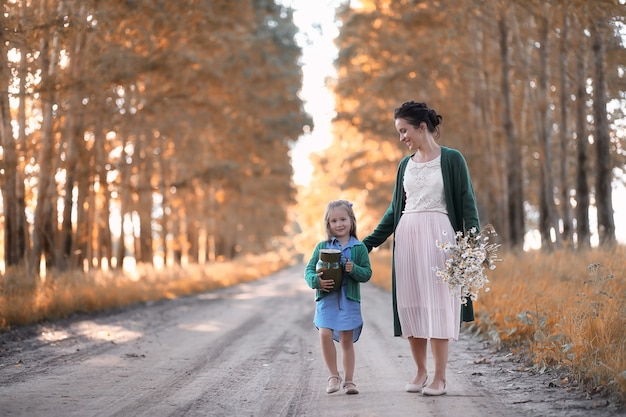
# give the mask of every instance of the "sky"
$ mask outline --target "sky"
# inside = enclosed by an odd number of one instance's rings
[[[291,151],[292,161],[294,169],[294,182],[299,185],[308,185],[313,171],[309,158],[311,152],[319,152],[328,147],[331,139],[330,132],[331,121],[335,114],[334,109],[334,101],[330,92],[325,85],[325,78],[335,73],[333,62],[338,52],[332,40],[338,35],[338,30],[333,17],[338,0],[282,0],[281,3],[294,9],[294,21],[301,31],[297,39],[303,50],[303,85],[300,96],[305,102],[305,110],[313,117],[314,127],[312,131],[301,136]]]
[[[320,152],[329,146],[331,138],[331,121],[335,114],[332,95],[325,85],[325,77],[335,75],[333,62],[338,52],[332,40],[339,34],[334,19],[335,10],[340,0],[277,0],[281,3],[294,9],[294,21],[300,30],[297,40],[303,50],[303,85],[300,96],[305,102],[305,110],[313,117],[314,129],[309,133],[303,134],[291,150],[292,163],[294,170],[294,182],[298,185],[308,186],[313,172],[309,158],[312,153]],[[613,189],[613,206],[617,240],[626,245],[626,185],[616,183]],[[527,235],[528,249],[533,248],[538,239],[531,230]],[[596,227],[595,211],[591,210],[590,219],[592,230]],[[593,235],[591,244],[597,244],[597,235]]]

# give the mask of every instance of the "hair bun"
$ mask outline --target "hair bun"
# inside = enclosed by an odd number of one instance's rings
[[[441,123],[443,117],[437,113],[434,109],[429,109],[428,114],[428,116],[433,126],[436,127]]]

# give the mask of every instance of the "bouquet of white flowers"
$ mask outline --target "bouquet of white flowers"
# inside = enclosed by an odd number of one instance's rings
[[[494,228],[489,223],[480,233],[476,233],[476,228],[472,228],[468,233],[456,232],[456,242],[436,242],[437,247],[450,255],[446,261],[444,269],[436,268],[436,275],[440,281],[447,284],[452,296],[460,299],[463,304],[467,304],[467,297],[474,301],[478,298],[478,291],[484,287],[489,281],[486,274],[486,270],[492,270],[496,269],[495,262],[502,260],[497,257],[497,250],[502,245],[488,241],[491,236],[497,236]],[[487,286],[485,292],[490,291]]]

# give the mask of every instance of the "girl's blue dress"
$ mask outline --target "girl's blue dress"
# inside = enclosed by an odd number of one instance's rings
[[[360,303],[347,298],[345,288],[347,279],[351,279],[348,274],[344,273],[342,279],[342,288],[338,291],[334,291],[328,294],[316,302],[316,310],[314,319],[314,323],[317,328],[328,328],[333,330],[333,339],[339,342],[339,331],[353,330],[353,343],[359,339],[363,325]],[[341,246],[337,239],[333,237],[326,247],[328,249],[336,249],[341,250],[342,260],[342,266],[345,266],[346,259],[351,259],[351,247],[355,244],[360,242],[352,236],[345,246]]]

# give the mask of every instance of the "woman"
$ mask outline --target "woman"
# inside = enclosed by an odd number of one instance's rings
[[[474,321],[471,299],[462,307],[460,300],[450,296],[447,284],[436,281],[435,268],[444,268],[446,254],[436,246],[436,242],[453,241],[457,231],[479,230],[479,221],[473,188],[465,159],[459,151],[441,146],[437,142],[440,136],[439,126],[443,117],[424,103],[408,101],[394,111],[395,126],[400,140],[413,152],[400,161],[391,203],[375,230],[362,241],[369,250],[379,246],[393,233],[394,237],[392,280],[394,323],[394,335],[408,339],[417,370],[415,377],[404,388],[410,392],[420,392],[424,395],[442,395],[446,393],[446,370],[448,359],[448,343],[459,338],[460,321]],[[435,364],[433,380],[428,385],[427,358],[427,344],[429,340]]]

